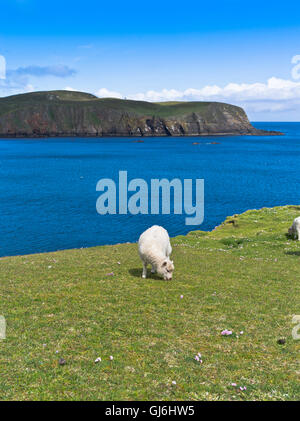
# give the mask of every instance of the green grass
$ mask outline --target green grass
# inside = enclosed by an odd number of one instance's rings
[[[300,243],[286,237],[287,230],[294,218],[300,214],[300,206],[288,206],[269,209],[254,210],[229,218],[219,227],[211,232],[195,231],[172,239],[175,268],[173,281],[167,283],[153,275],[147,280],[141,279],[141,267],[135,243],[0,259],[0,313],[7,319],[7,339],[0,341],[0,399],[5,400],[183,400],[300,400],[299,371],[300,342],[292,338],[292,316],[300,313]],[[227,337],[221,335],[222,329],[231,329],[235,334]],[[245,392],[231,386],[232,382],[248,387]],[[202,355],[203,364],[196,363],[194,357],[199,351]],[[67,364],[59,367],[58,360],[63,357]],[[276,342],[280,338],[285,338],[287,343],[280,345]],[[100,356],[103,362],[95,364],[94,360]]]
[[[170,102],[157,102],[159,103],[111,98],[97,98],[96,96],[82,92],[64,91],[47,91],[43,92],[36,92],[0,98],[0,116],[12,112],[19,110],[24,110],[34,107],[47,106],[70,105],[79,107],[79,109],[89,107],[100,112],[106,110],[131,113],[136,116],[143,116],[163,118],[182,116],[196,112],[199,112],[208,117],[216,113],[220,113],[222,118],[222,113],[224,109],[235,114],[244,116],[244,111],[239,107],[223,103],[213,102],[182,102],[178,101]]]

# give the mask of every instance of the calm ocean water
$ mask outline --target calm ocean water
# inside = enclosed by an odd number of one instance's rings
[[[223,221],[227,216],[253,208],[300,203],[300,123],[253,123],[258,128],[283,131],[286,136],[254,137],[245,136],[233,137],[166,138],[145,138],[143,143],[135,143],[132,138],[78,139],[0,139],[0,256],[25,254],[124,242],[137,240],[142,231],[153,224],[163,225],[171,235],[184,234],[193,229],[210,230]],[[152,178],[203,178],[205,182],[205,217],[202,226],[194,227],[185,225],[185,215],[111,215],[101,216],[97,214],[95,205],[99,194],[96,190],[97,181],[102,178],[118,179],[118,170],[128,170],[128,179],[143,178],[148,181]],[[199,145],[192,144],[199,141]]]

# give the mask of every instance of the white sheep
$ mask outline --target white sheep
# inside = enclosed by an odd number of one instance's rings
[[[298,218],[295,218],[292,225],[288,230],[289,235],[293,236],[294,238],[297,237],[300,242],[300,217],[296,217]]]
[[[151,272],[154,273],[156,272],[166,280],[172,280],[172,276],[174,269],[173,261],[169,259],[172,249],[168,233],[163,227],[154,225],[141,234],[138,243],[138,249],[140,257],[143,263],[143,268],[142,277],[147,278],[147,265],[151,264],[152,268]]]

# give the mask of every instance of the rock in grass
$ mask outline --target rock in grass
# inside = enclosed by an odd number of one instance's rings
[[[58,362],[60,366],[61,365],[62,366],[66,364],[66,360],[64,358],[60,358]]]
[[[277,340],[277,343],[281,345],[285,344],[286,343],[286,339],[282,338],[281,338]]]

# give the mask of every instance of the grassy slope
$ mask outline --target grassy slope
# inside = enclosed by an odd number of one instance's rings
[[[106,98],[100,99],[90,94],[78,92],[64,91],[49,91],[47,92],[37,92],[26,94],[12,96],[4,98],[0,98],[0,115],[20,109],[25,109],[28,107],[52,104],[64,104],[75,105],[78,107],[85,107],[90,106],[95,107],[99,110],[104,109],[109,109],[130,112],[142,116],[154,116],[164,118],[188,114],[195,112],[210,112],[209,106],[212,104],[221,104],[210,102],[176,102],[154,103],[143,101],[123,100],[111,98]],[[225,108],[244,114],[243,109],[227,104],[222,104]],[[49,96],[53,97],[49,102]]]
[[[293,218],[300,213],[300,207],[287,207],[249,211],[234,218],[235,224],[225,223],[211,233],[195,232],[172,239],[176,269],[173,282],[166,282],[153,275],[147,280],[140,279],[141,267],[135,244],[129,244],[0,259],[0,313],[7,317],[7,339],[0,342],[0,399],[79,399],[86,400],[139,399],[186,399],[197,400],[246,399],[287,400],[300,398],[299,379],[299,356],[300,342],[292,339],[292,316],[300,313],[300,243],[286,238],[285,234]],[[244,331],[239,337],[224,337],[219,333],[226,328],[237,332]],[[202,353],[203,365],[196,363],[193,356],[198,352]],[[248,389],[242,392],[231,386],[232,381]],[[59,357],[66,358],[66,366],[58,366]],[[286,337],[286,344],[278,345],[276,339]],[[102,363],[93,363],[99,355],[102,359]],[[112,270],[115,276],[106,276]],[[115,356],[113,361],[108,360],[110,355]]]

